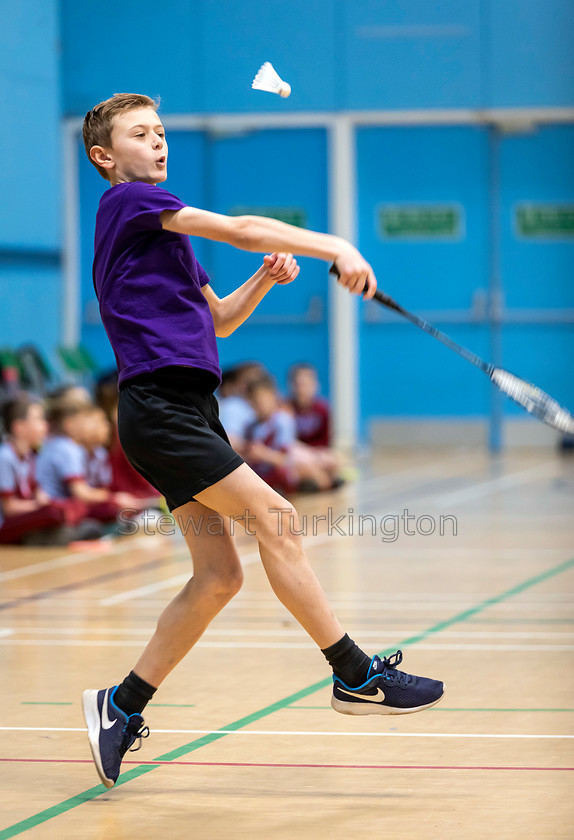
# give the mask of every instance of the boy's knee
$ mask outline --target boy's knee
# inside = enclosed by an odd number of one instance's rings
[[[296,510],[292,504],[283,499],[276,507],[270,509],[256,530],[259,541],[264,545],[270,543],[276,544],[293,543],[297,543],[301,541],[299,517]]]
[[[207,575],[203,581],[204,588],[208,590],[211,596],[223,601],[228,601],[238,593],[241,588],[244,576],[242,568],[239,562],[236,565]]]
[[[243,570],[239,562],[230,574],[226,578],[226,588],[230,598],[239,592],[243,584],[244,576]]]

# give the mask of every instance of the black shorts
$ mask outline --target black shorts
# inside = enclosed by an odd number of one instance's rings
[[[168,367],[132,378],[120,386],[118,414],[118,429],[121,445],[129,461],[136,470],[165,497],[170,510],[187,503],[198,493],[225,477],[243,463],[243,459],[233,450],[219,418],[218,404],[213,392],[218,383],[214,374],[196,368]]]

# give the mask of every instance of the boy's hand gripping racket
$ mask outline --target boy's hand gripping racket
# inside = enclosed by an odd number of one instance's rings
[[[527,411],[542,421],[563,433],[574,434],[574,418],[570,412],[546,393],[537,387],[503,369],[486,362],[466,348],[456,343],[445,334],[414,314],[406,310],[384,292],[377,290],[373,298],[386,307],[396,312],[455,352],[460,356],[487,374],[492,382],[507,396]],[[340,276],[338,270],[334,264],[329,271],[336,276]]]

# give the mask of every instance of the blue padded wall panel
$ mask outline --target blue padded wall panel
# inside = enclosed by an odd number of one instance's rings
[[[380,286],[408,309],[435,311],[436,326],[480,354],[488,355],[488,328],[484,325],[469,325],[462,323],[441,323],[440,312],[458,310],[467,316],[475,292],[488,287],[488,203],[487,186],[488,156],[486,133],[474,128],[378,128],[360,130],[358,134],[359,246],[375,268]],[[411,325],[399,323],[385,324],[371,322],[381,309],[376,303],[363,306],[361,316],[361,407],[364,420],[383,415],[484,415],[488,409],[488,383],[452,353]],[[389,204],[456,204],[464,215],[463,235],[451,241],[438,239],[404,240],[382,239],[377,229],[377,211],[380,205]]]
[[[354,0],[344,0],[344,16],[339,27],[339,42],[342,46],[343,67],[339,72],[343,82],[343,108],[385,109],[479,107],[481,103],[480,49],[481,45],[480,18],[480,0],[467,0],[463,3],[452,0],[441,0],[431,3],[426,0],[365,0],[359,4]]]
[[[212,140],[209,153],[210,190],[206,206],[217,212],[228,213],[237,207],[296,208],[305,212],[307,227],[322,231],[327,230],[326,136],[323,130],[289,130],[285,131],[261,131]],[[281,383],[288,365],[303,360],[316,362],[325,392],[328,381],[327,264],[315,260],[301,259],[301,274],[293,284],[273,288],[256,310],[256,318],[286,316],[296,323],[260,324],[245,324],[232,336],[219,342],[222,366],[247,358],[262,359]],[[226,294],[252,274],[261,264],[261,255],[238,251],[227,246],[207,244],[206,266],[216,291],[220,295]],[[323,317],[317,324],[303,321],[312,298],[319,298]]]
[[[550,325],[508,325],[504,327],[502,351],[504,367],[523,378],[534,383],[572,411],[574,411],[574,377],[572,373],[572,363],[574,359],[574,324],[552,324]],[[506,414],[524,415],[524,411],[505,398],[504,405]]]
[[[63,84],[66,113],[83,113],[94,104],[116,92],[135,91],[161,96],[164,113],[179,113],[214,111],[267,111],[335,108],[334,53],[334,4],[329,0],[318,0],[312,4],[301,0],[259,2],[255,0],[220,0],[216,3],[205,0],[167,0],[160,7],[137,0],[126,0],[114,7],[114,25],[110,26],[108,17],[94,14],[92,8],[72,0],[63,0]],[[289,100],[251,89],[251,81],[264,60],[271,60],[294,88]]]
[[[61,161],[60,144],[58,60],[58,12],[56,0],[20,0],[16,3],[5,0],[0,0],[0,89],[2,93],[2,113],[6,154],[0,173],[0,192],[4,204],[0,232],[0,246],[42,249],[58,249],[60,244]]]
[[[345,45],[335,40],[335,15],[338,4],[332,0],[268,0],[264,3],[259,0],[220,0],[216,3],[204,2],[205,30],[205,101],[209,111],[251,111],[328,110],[338,107],[338,93],[336,89],[337,65]],[[271,61],[278,71],[292,86],[292,96],[287,99],[251,89],[251,82],[260,65],[267,60]]]
[[[367,430],[369,421],[378,417],[486,417],[489,406],[490,381],[482,373],[414,326],[404,323],[362,326],[360,370],[360,405],[363,435]],[[488,357],[488,332],[484,326],[459,325],[454,324],[442,325],[439,321],[436,325],[444,330],[456,341],[463,344],[484,357]]]
[[[201,0],[166,0],[160,5],[134,0],[124,0],[113,5],[113,14],[103,14],[92,6],[72,0],[62,0],[62,37],[63,41],[62,74],[65,113],[83,114],[95,104],[117,92],[135,92],[162,97],[163,112],[176,113],[202,110],[204,106],[203,52],[204,38]]]
[[[516,206],[523,203],[544,204],[566,204],[574,206],[574,125],[547,126],[529,134],[504,137],[501,144],[502,269],[506,305],[510,307],[574,307],[574,284],[572,277],[574,266],[574,238],[546,237],[525,238],[517,232],[515,224]]]
[[[550,106],[574,106],[574,4],[569,0],[528,0],[524,3],[513,0],[482,0],[486,13],[486,43],[484,63],[488,76],[486,105],[491,107]]]
[[[460,127],[438,128],[384,128],[360,129],[357,134],[359,209],[359,244],[379,275],[380,285],[409,308],[464,308],[470,306],[473,290],[487,286],[488,232],[487,205],[487,176],[488,154],[486,133],[479,129]],[[459,208],[463,219],[463,234],[453,241],[428,238],[418,240],[382,239],[377,230],[377,210],[386,204],[413,205],[453,204]]]
[[[1,265],[0,270],[0,298],[2,302],[0,313],[0,346],[13,348],[25,343],[35,343],[47,356],[52,357],[57,344],[61,343],[60,327],[61,291],[59,268],[50,268]]]
[[[165,113],[364,109],[455,108],[574,104],[574,9],[570,0],[525,0],[520,5],[510,0],[438,0],[434,4],[421,0],[329,0],[265,0],[186,0],[167,0],[159,7],[141,0],[125,0],[114,7],[113,27],[107,16],[95,14],[91,5],[62,0],[63,74],[64,107],[67,113],[81,114],[98,101],[118,91],[133,90],[162,95]],[[251,80],[262,61],[270,59],[294,88],[288,100],[251,90]]]

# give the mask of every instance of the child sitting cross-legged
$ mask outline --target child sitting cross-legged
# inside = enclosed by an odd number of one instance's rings
[[[268,376],[264,376],[249,385],[247,393],[257,417],[246,430],[246,458],[251,467],[273,488],[287,493],[299,490],[328,490],[338,485],[334,468],[310,447],[297,441],[295,420],[291,412],[285,409],[272,379]]]
[[[75,499],[84,503],[86,518],[104,523],[114,522],[122,509],[137,509],[138,505],[134,497],[126,493],[115,493],[105,486],[91,486],[88,479],[88,451],[85,445],[90,442],[93,426],[93,406],[56,400],[48,408],[48,417],[51,433],[38,458],[37,475],[40,486],[52,499]]]
[[[39,487],[36,478],[36,451],[43,443],[48,429],[41,400],[23,392],[3,405],[2,417],[5,436],[0,448],[0,544],[52,545],[64,545],[73,540],[85,539],[99,535],[99,529],[94,530],[80,522],[84,514],[84,507],[71,500],[56,501]]]
[[[97,431],[94,446],[88,442],[88,450],[95,447],[92,461],[95,473],[106,477],[106,483],[114,492],[129,493],[136,501],[138,510],[154,508],[162,508],[163,498],[159,491],[134,469],[127,459],[120,443],[118,432],[118,374],[115,370],[101,376],[96,385],[95,394],[99,419],[100,438]],[[91,479],[90,483],[97,486]]]

